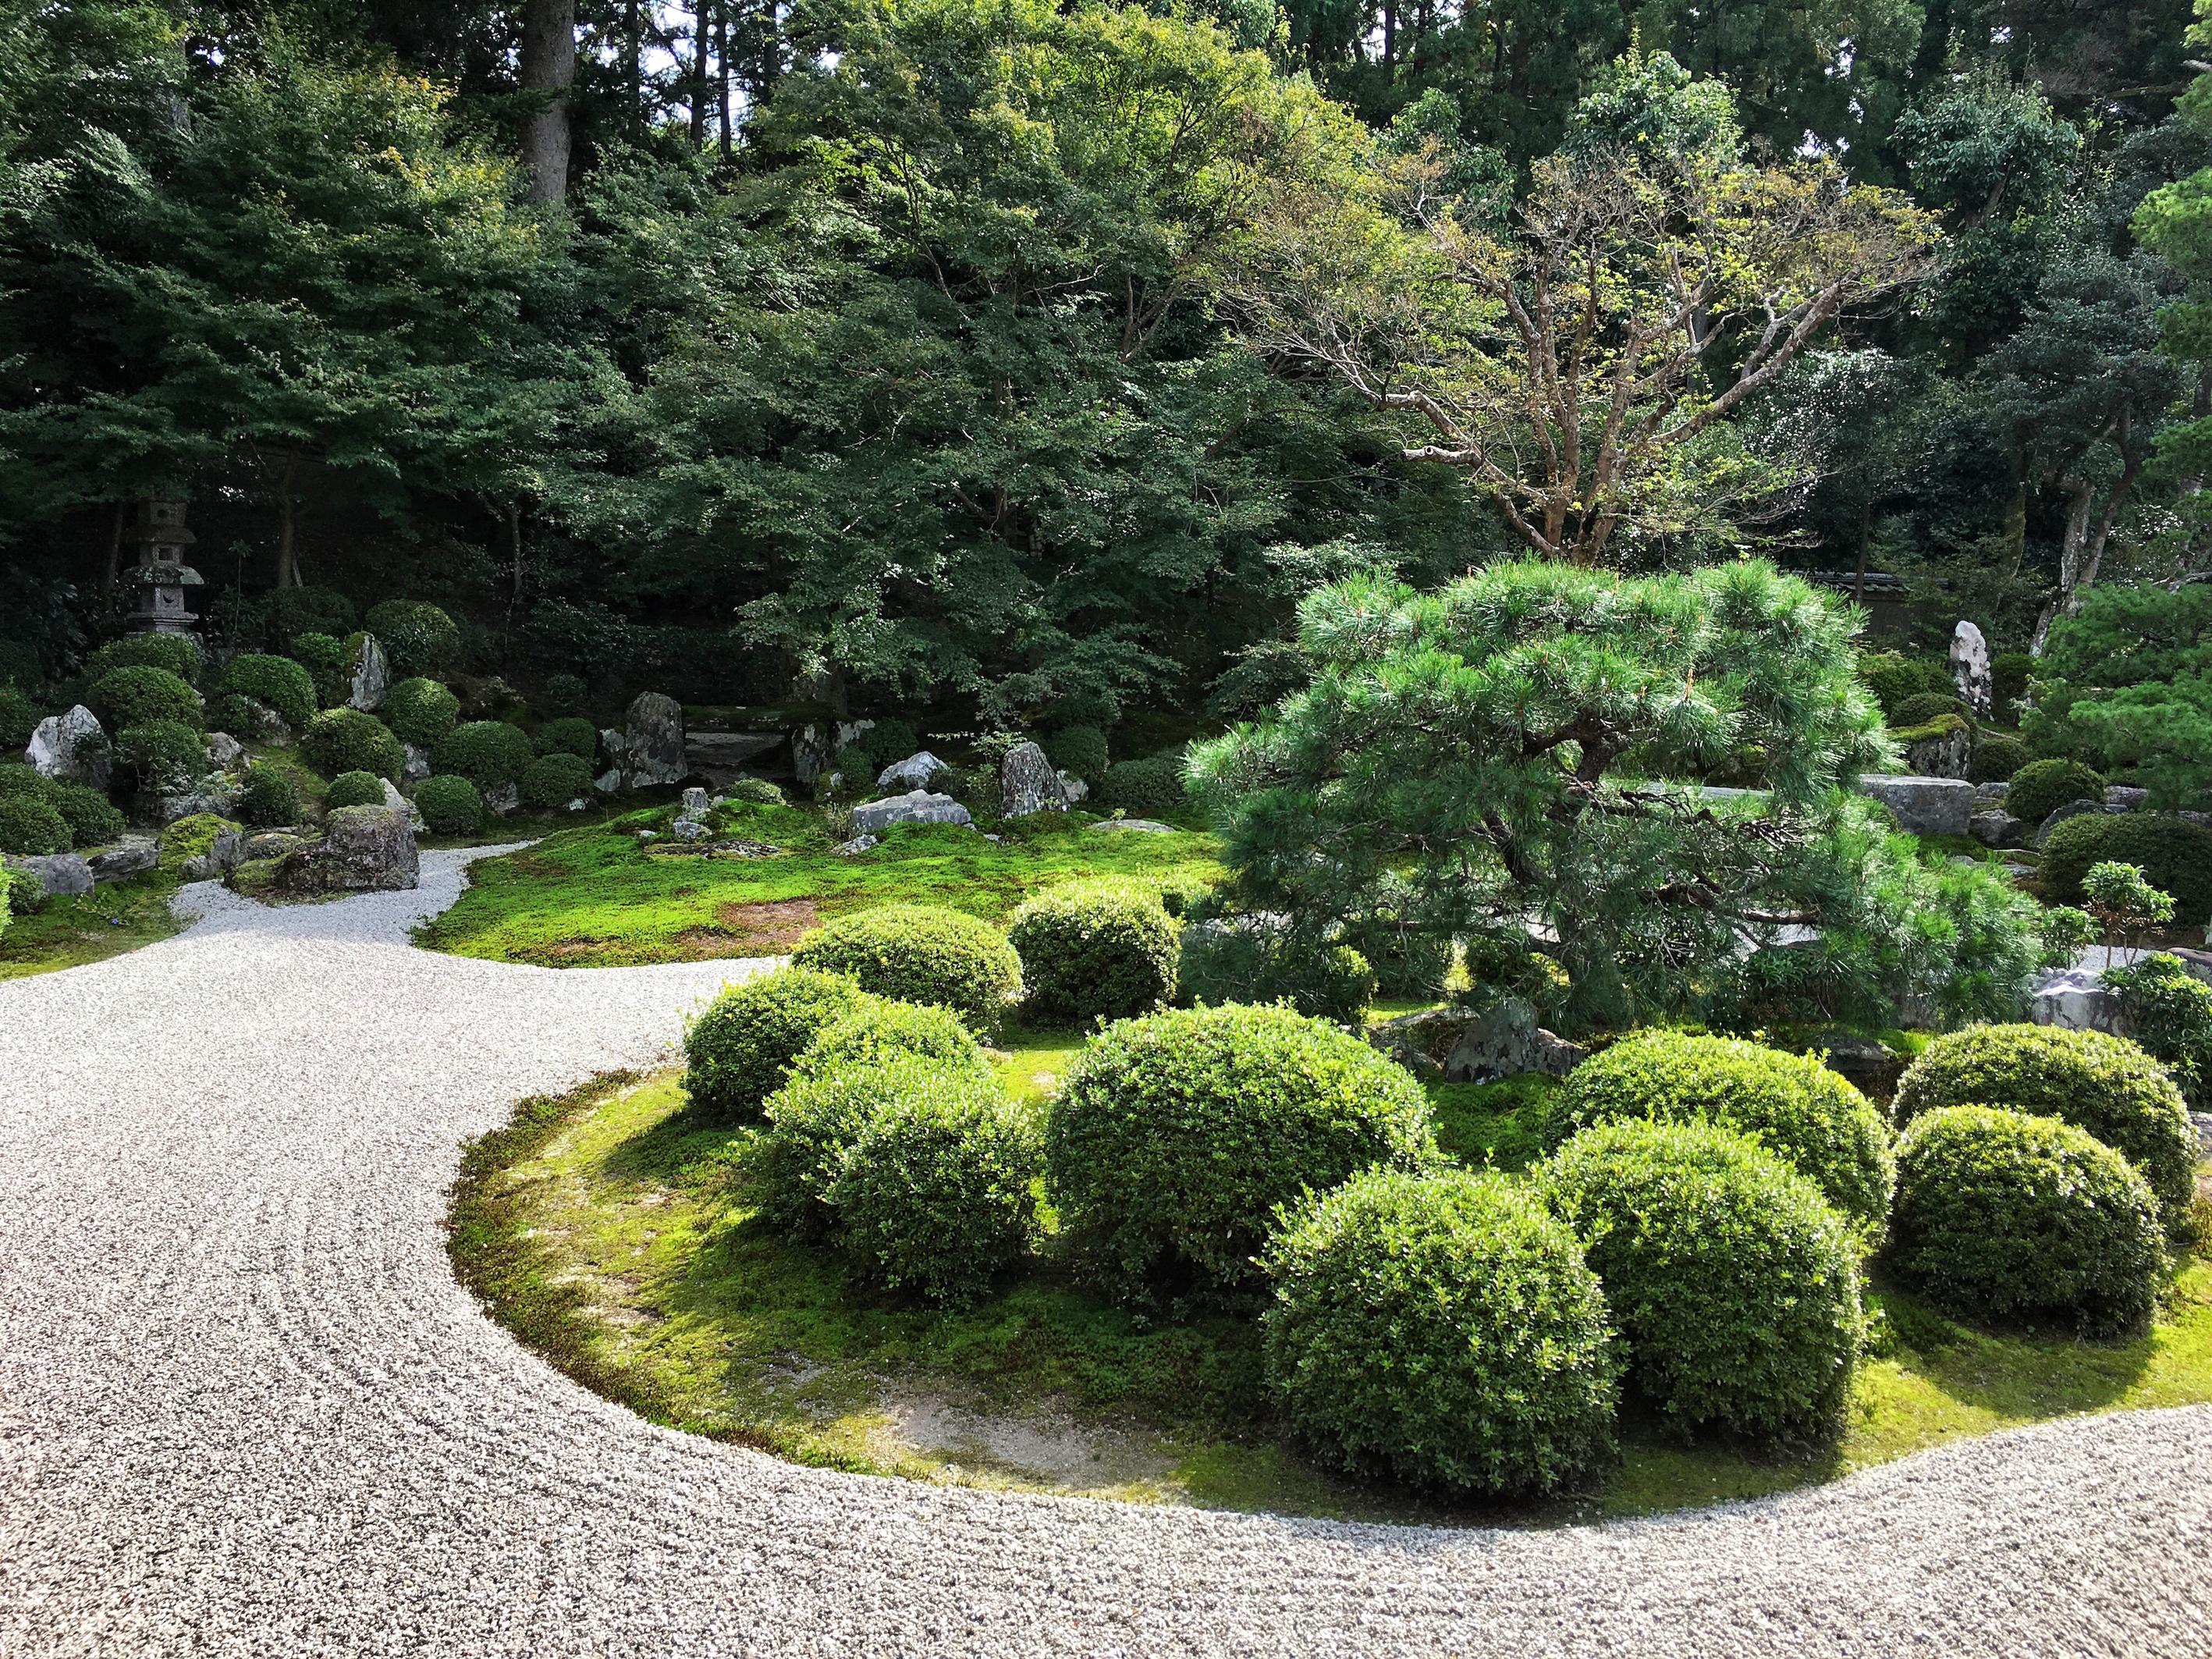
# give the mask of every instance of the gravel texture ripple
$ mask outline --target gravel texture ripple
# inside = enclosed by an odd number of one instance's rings
[[[449,1274],[439,1225],[460,1140],[502,1121],[513,1100],[664,1053],[686,1012],[738,964],[557,972],[447,957],[409,946],[405,931],[459,890],[463,855],[429,854],[422,891],[265,911],[205,886],[186,891],[203,919],[179,938],[94,966],[0,985],[0,1655],[166,1654],[1450,1655],[1775,1656],[2201,1656],[2212,1652],[2212,1411],[2189,1409],[2067,1421],[1966,1443],[1783,1498],[1650,1521],[1552,1531],[1395,1529],[947,1489],[801,1468],[654,1427],[572,1385],[488,1322]]]

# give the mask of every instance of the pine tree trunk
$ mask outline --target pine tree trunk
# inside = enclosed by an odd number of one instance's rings
[[[719,141],[721,155],[726,160],[732,155],[733,140],[727,9],[717,7],[716,42],[718,78]]]
[[[702,148],[705,143],[708,86],[708,70],[713,8],[708,0],[695,0],[694,52],[691,75],[690,135],[694,149]]]
[[[565,201],[571,143],[570,112],[567,103],[575,75],[575,0],[529,0],[524,16],[520,62],[520,84],[526,91],[550,94],[548,104],[528,118],[522,137],[520,161],[530,179],[530,194],[533,199],[552,202]]]

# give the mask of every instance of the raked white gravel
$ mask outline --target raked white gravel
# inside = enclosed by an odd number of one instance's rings
[[[804,1469],[654,1427],[570,1384],[486,1320],[449,1274],[439,1225],[460,1140],[501,1121],[514,1099],[658,1056],[733,963],[564,973],[460,960],[410,948],[405,929],[459,890],[461,857],[429,854],[422,891],[270,912],[196,888],[205,917],[180,938],[93,967],[0,985],[0,1655],[185,1654],[1391,1655],[2199,1656],[2212,1652],[2212,1411],[2188,1409],[2068,1421],[1966,1443],[1777,1500],[1639,1522],[1553,1531],[1401,1529],[981,1493]]]

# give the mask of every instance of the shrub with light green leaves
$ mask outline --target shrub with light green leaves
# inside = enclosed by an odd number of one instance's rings
[[[1634,1033],[1577,1066],[1551,1102],[1545,1133],[1547,1146],[1555,1147],[1593,1124],[1631,1119],[1717,1122],[1753,1139],[1809,1178],[1870,1242],[1880,1238],[1895,1179],[1893,1164],[1881,1114],[1858,1090],[1813,1057],[1788,1054],[1747,1041],[1655,1030]]]
[[[374,715],[342,706],[319,713],[308,724],[300,740],[300,753],[312,768],[328,777],[350,771],[362,771],[397,781],[404,767],[404,756],[399,739]]]
[[[2102,982],[2117,991],[2135,1040],[2167,1069],[2192,1109],[2203,1110],[2212,1098],[2212,986],[2197,978],[2177,956],[2156,951],[2102,974]]]
[[[456,727],[461,706],[458,696],[444,684],[428,678],[416,677],[398,681],[389,689],[381,713],[384,719],[402,742],[426,750],[433,750]]]
[[[554,810],[578,798],[589,799],[594,789],[590,762],[572,753],[558,750],[540,756],[526,767],[520,780],[520,797],[526,805],[542,810]]]
[[[1582,1242],[1626,1340],[1634,1386],[1683,1429],[1714,1425],[1772,1442],[1827,1439],[1837,1430],[1864,1337],[1856,1241],[1846,1220],[1811,1182],[1744,1135],[1711,1121],[1605,1121],[1570,1139],[1534,1176],[1545,1200]]]
[[[259,653],[245,653],[233,659],[226,671],[223,684],[227,692],[248,698],[269,708],[295,731],[307,724],[319,708],[316,690],[307,669],[289,657]]]
[[[343,640],[335,634],[305,631],[290,638],[287,653],[307,670],[314,687],[319,705],[331,708],[344,702],[350,692],[349,663]]]
[[[1264,1263],[1274,1295],[1263,1317],[1267,1373],[1286,1424],[1298,1439],[1351,1472],[1384,1471],[1412,1485],[1493,1497],[1553,1491],[1583,1476],[1609,1454],[1620,1370],[1605,1298],[1575,1239],[1519,1184],[1491,1172],[1366,1170],[1304,1206],[1268,1246]]]
[[[441,607],[427,602],[394,599],[372,605],[363,620],[365,630],[374,636],[384,648],[394,675],[403,678],[428,677],[450,665],[459,653],[459,633],[455,624]]]
[[[933,906],[890,905],[838,918],[804,938],[792,956],[794,965],[847,975],[870,992],[896,1000],[951,1007],[981,1033],[994,1032],[1021,989],[1020,961],[1002,931],[965,913]]]
[[[992,1076],[989,1065],[969,1028],[957,1013],[944,1006],[907,1003],[861,992],[857,1001],[822,1027],[792,1063],[792,1075],[820,1075],[836,1070],[878,1065],[902,1057],[920,1058],[981,1077]]]
[[[1088,1024],[1097,1018],[1117,1019],[1139,1014],[1174,1000],[1182,927],[1164,911],[1157,892],[1133,883],[1091,882],[1050,890],[1025,901],[1009,919],[1008,937],[1020,960],[1026,1012],[1031,1018]]]
[[[93,683],[86,702],[109,732],[158,721],[173,722],[197,730],[203,726],[205,708],[199,693],[178,675],[158,666],[143,665],[115,668]]]
[[[2086,1131],[2055,1118],[1978,1106],[1953,1106],[1929,1110],[1914,1118],[1899,1143],[1899,1182],[1889,1260],[1902,1279],[1947,1311],[1968,1318],[2063,1321],[2091,1336],[2115,1336],[2139,1328],[2150,1319],[2167,1264],[2156,1198],[2127,1159]]]
[[[480,791],[465,777],[434,776],[417,786],[413,799],[428,831],[443,836],[474,835],[482,826],[485,809]]]
[[[1160,1013],[1109,1026],[1079,1054],[1047,1115],[1048,1183],[1066,1227],[1127,1290],[1162,1276],[1235,1286],[1252,1279],[1254,1255],[1273,1227],[1274,1211],[1310,1190],[1323,1190],[1370,1166],[1417,1170],[1437,1158],[1425,1093],[1406,1071],[1340,1028],[1279,1007],[1230,1006]]]
[[[694,1109],[716,1121],[741,1121],[757,1117],[768,1096],[782,1085],[792,1065],[824,1029],[860,1005],[865,994],[849,979],[797,968],[787,968],[726,985],[686,1030],[684,1089]]]
[[[901,1091],[875,1111],[850,1143],[828,1194],[840,1243],[865,1279],[884,1291],[913,1294],[940,1305],[965,1307],[984,1293],[1034,1249],[1038,1231],[1033,1184],[1042,1168],[1041,1142],[1034,1113],[1011,1102],[995,1080],[954,1073],[929,1091]]]
[[[2021,768],[2008,781],[2005,800],[2007,810],[2032,825],[2038,825],[2057,808],[2081,799],[2102,802],[2106,784],[2102,775],[2074,760],[2055,758],[2034,761]]]
[[[499,720],[475,720],[459,725],[436,745],[433,762],[437,773],[465,777],[485,791],[518,782],[536,756],[528,737],[517,727]]]
[[[763,1103],[770,1129],[761,1145],[757,1160],[763,1218],[800,1237],[820,1238],[835,1235],[836,1217],[831,1198],[849,1150],[879,1111],[903,1101],[924,1102],[992,1085],[972,1072],[907,1054],[878,1064],[840,1067],[816,1074],[792,1076]]]
[[[0,795],[0,854],[36,856],[70,851],[70,836],[67,823],[48,802],[32,794]]]
[[[590,720],[574,716],[550,720],[540,726],[533,737],[533,745],[539,756],[564,753],[578,757],[588,763],[595,759],[598,750],[598,730]]]

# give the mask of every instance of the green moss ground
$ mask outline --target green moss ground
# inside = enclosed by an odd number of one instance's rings
[[[1348,1517],[1548,1522],[1645,1513],[1773,1492],[1881,1462],[1950,1439],[2069,1413],[2212,1401],[2212,1267],[2192,1261],[2175,1281],[2166,1314],[2148,1335],[2116,1346],[1968,1330],[1899,1293],[1877,1296],[1880,1352],[1863,1367],[1841,1443],[1808,1459],[1754,1455],[1723,1445],[1682,1445],[1631,1420],[1620,1462],[1589,1490],[1530,1510],[1446,1510],[1419,1495],[1318,1470],[1280,1444],[1269,1425],[1253,1325],[1227,1314],[1153,1322],[1099,1301],[1053,1255],[1005,1293],[958,1315],[891,1305],[854,1290],[833,1253],[793,1244],[754,1221],[750,1167],[758,1131],[702,1127],[685,1114],[678,1076],[614,1079],[562,1098],[526,1103],[512,1127],[472,1146],[454,1196],[452,1241],[458,1272],[506,1322],[582,1382],[661,1422],[829,1466],[954,1482]],[[1547,1085],[1526,1079],[1508,1085],[1433,1090],[1442,1141],[1457,1157],[1517,1168],[1537,1152],[1534,1123]],[[1081,1046],[1074,1032],[1012,1036],[1000,1066],[1018,1097],[1042,1103]]]
[[[892,901],[942,904],[998,921],[1036,889],[1083,875],[1121,874],[1163,879],[1217,872],[1212,838],[1200,834],[1097,833],[1076,817],[1009,827],[996,844],[969,829],[901,827],[868,854],[842,858],[813,815],[795,807],[723,807],[714,823],[723,834],[784,849],[779,857],[705,857],[673,852],[665,839],[640,842],[638,829],[665,830],[673,811],[661,808],[555,833],[528,850],[475,865],[460,902],[421,932],[422,944],[456,954],[555,966],[610,966],[782,952],[823,917]]]
[[[35,914],[14,915],[0,938],[0,981],[94,963],[173,935],[184,925],[169,909],[169,900],[179,884],[173,874],[149,872],[97,887],[90,896],[52,900]]]

